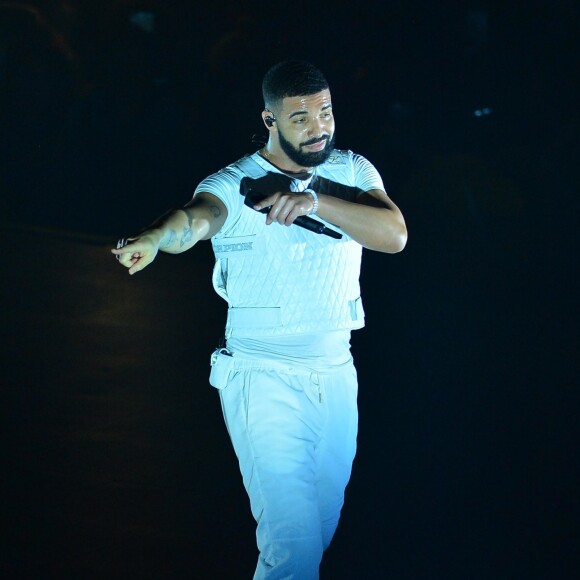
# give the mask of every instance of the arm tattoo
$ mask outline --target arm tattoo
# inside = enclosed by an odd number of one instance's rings
[[[170,246],[176,241],[177,237],[177,233],[172,228],[169,233],[169,237],[167,241],[162,241],[162,242],[159,247],[162,248],[166,248]]]
[[[194,240],[193,239],[193,222],[195,218],[196,206],[190,206],[182,208],[182,210],[186,216],[188,222],[188,226],[183,228],[183,231],[180,240],[180,248]],[[222,215],[222,211],[219,206],[212,204],[197,206],[197,211],[204,210],[208,212],[213,219],[217,219]],[[175,242],[175,232],[172,232],[171,242]]]
[[[198,206],[197,205],[198,211],[203,210],[207,211],[213,219],[217,219],[222,215],[222,211],[218,206],[214,204]],[[189,227],[191,228],[194,217],[196,207],[186,207],[182,209],[186,215],[188,222]]]
[[[210,205],[208,206],[208,210],[212,215],[214,219],[216,219],[221,216],[221,212],[220,208],[216,205]]]
[[[182,236],[180,240],[180,247],[182,247],[193,239],[193,231],[191,227],[185,227],[187,228],[183,228],[183,232]]]

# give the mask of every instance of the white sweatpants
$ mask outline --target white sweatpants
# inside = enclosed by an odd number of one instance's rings
[[[357,407],[357,378],[352,361],[331,372],[319,373],[303,368],[287,366],[278,362],[240,360],[235,357],[216,353],[212,358],[211,384],[219,389],[226,425],[240,464],[244,484],[250,499],[252,513],[257,523],[257,542],[260,553],[254,579],[280,580],[284,579],[317,580],[322,553],[329,545],[337,526],[355,453],[358,418]]]

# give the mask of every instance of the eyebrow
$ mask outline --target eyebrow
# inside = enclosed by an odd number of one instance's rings
[[[295,116],[303,115],[308,114],[308,111],[304,110],[299,110],[301,111],[296,111],[290,114],[288,118],[289,119],[293,118]],[[332,103],[328,102],[330,103],[328,103],[322,107],[321,111],[325,111],[327,109],[332,107]]]

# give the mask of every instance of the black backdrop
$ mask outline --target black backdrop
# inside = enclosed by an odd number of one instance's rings
[[[12,577],[247,577],[253,563],[252,523],[206,375],[207,358],[223,322],[223,306],[209,288],[211,257],[207,246],[177,259],[165,256],[152,269],[129,281],[107,254],[107,245],[189,198],[198,180],[255,148],[250,137],[261,132],[260,78],[271,64],[289,57],[307,58],[324,70],[331,84],[337,122],[337,145],[364,154],[380,169],[388,191],[406,215],[410,236],[407,249],[396,257],[365,253],[362,277],[368,327],[352,337],[360,377],[360,449],[339,534],[322,568],[329,578],[568,578],[577,563],[576,357],[577,335],[575,248],[578,182],[577,4],[573,2],[359,2],[356,6],[214,2],[204,7],[192,2],[72,1],[1,4],[0,189],[4,228],[5,372],[8,532],[6,564]],[[119,388],[141,411],[129,438],[124,419],[110,419]],[[108,437],[89,429],[81,438],[75,425],[112,424]],[[131,310],[141,299],[146,322]]]

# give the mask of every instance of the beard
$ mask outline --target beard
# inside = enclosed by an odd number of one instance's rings
[[[318,139],[308,141],[303,143],[296,149],[290,142],[285,139],[279,129],[278,133],[280,145],[285,154],[295,163],[303,167],[314,167],[322,164],[328,159],[334,148],[335,140],[335,133],[330,137],[326,137],[326,142],[325,146],[321,151],[313,152],[303,152],[300,147],[307,145],[311,145],[319,141]]]

